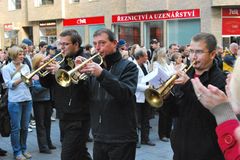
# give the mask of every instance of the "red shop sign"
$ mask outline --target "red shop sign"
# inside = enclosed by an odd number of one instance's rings
[[[222,21],[222,34],[225,35],[240,35],[240,18],[223,18]]]
[[[240,16],[240,8],[223,8],[222,11],[222,15],[223,17],[228,16],[232,16],[230,17],[235,16]]]
[[[4,24],[4,31],[9,31],[13,30],[13,24],[11,23],[7,23],[9,24]]]
[[[81,18],[65,19],[63,22],[63,26],[71,26],[80,25],[84,25],[99,24],[104,24],[104,16],[100,16],[96,17],[91,17]]]
[[[113,23],[124,22],[128,22],[145,21],[153,21],[160,20],[173,19],[177,19],[194,18],[200,18],[200,9],[190,9],[188,10],[177,10],[169,11],[155,12],[151,12],[139,14],[132,14],[114,15],[112,17],[112,21]]]

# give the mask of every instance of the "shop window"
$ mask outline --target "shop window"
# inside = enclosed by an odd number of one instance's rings
[[[160,42],[160,46],[163,47],[164,45],[164,36],[163,21],[158,21],[156,22],[147,22],[144,24],[144,28],[145,44],[144,44],[148,49],[150,46],[150,42],[152,39],[156,39]]]
[[[8,0],[8,10],[10,11],[18,9],[21,9],[21,0]]]
[[[86,45],[85,44],[84,42],[85,38],[85,26],[70,26],[68,27],[64,27],[64,30],[74,29],[75,30],[79,33],[82,39],[82,46]]]
[[[127,43],[130,46],[134,44],[140,44],[141,40],[140,39],[140,23],[120,23],[122,24],[117,24],[114,26],[115,34],[117,34],[118,39],[124,39]]]
[[[93,35],[95,32],[96,31],[100,29],[105,28],[105,25],[92,25],[90,26],[89,27],[89,43],[92,44],[93,44]]]
[[[194,19],[190,20],[171,20],[167,22],[167,48],[170,44],[175,43],[181,45],[186,45],[190,43],[192,37],[196,34],[200,32],[200,20],[198,19]]]

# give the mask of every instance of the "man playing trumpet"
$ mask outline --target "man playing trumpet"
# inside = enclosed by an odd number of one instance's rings
[[[87,149],[86,144],[88,137],[88,132],[90,125],[90,119],[88,105],[89,98],[88,93],[88,87],[83,80],[78,83],[65,87],[63,87],[58,84],[55,79],[55,74],[59,69],[63,69],[68,71],[75,67],[74,61],[77,56],[87,57],[83,54],[83,49],[81,48],[82,40],[80,36],[76,30],[64,30],[60,35],[60,44],[62,52],[65,56],[64,60],[61,64],[57,63],[51,63],[45,68],[52,73],[44,77],[40,77],[40,81],[42,86],[47,87],[52,89],[53,93],[53,100],[55,104],[58,117],[59,117],[60,121],[59,121],[62,146],[61,159],[64,160],[91,160],[91,157]]]

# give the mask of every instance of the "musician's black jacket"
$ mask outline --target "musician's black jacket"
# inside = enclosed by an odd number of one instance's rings
[[[55,79],[55,75],[49,74],[48,75],[44,77],[40,77],[40,82],[43,87],[46,87],[52,89],[52,95],[55,107],[56,107],[57,114],[59,119],[62,120],[88,120],[90,119],[89,110],[88,104],[89,98],[88,94],[89,90],[88,86],[87,81],[81,81],[77,84],[72,84],[68,87],[62,87],[57,83]],[[77,53],[77,54],[71,57],[66,57],[64,62],[62,63],[60,68],[67,70],[70,70],[71,68],[68,64],[67,59],[70,58],[75,59],[75,57],[80,56],[86,57],[83,53],[81,48]]]
[[[224,158],[217,141],[217,136],[215,132],[215,129],[217,125],[214,117],[208,109],[201,105],[197,98],[192,85],[190,79],[185,85],[179,86],[175,86],[175,92],[177,87],[179,90],[175,93],[175,97],[170,97],[167,102],[171,101],[172,103],[168,109],[164,109],[173,113],[176,117],[176,121],[171,136],[171,140],[172,148],[174,152],[174,160],[223,160]],[[224,91],[225,85],[225,77],[223,73],[217,66],[215,61],[209,71],[204,72],[199,78],[205,87],[209,84],[213,85]],[[192,68],[188,73],[189,78],[194,78],[194,69]]]
[[[98,142],[109,143],[115,143],[136,142],[137,138],[136,129],[136,124],[135,93],[137,85],[138,74],[138,70],[135,64],[127,60],[122,59],[121,55],[118,51],[113,54],[105,57],[106,65],[107,65],[98,78],[91,78],[91,93],[90,108],[92,129],[94,137],[94,141]]]

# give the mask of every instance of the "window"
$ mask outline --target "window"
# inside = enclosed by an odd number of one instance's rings
[[[71,4],[72,3],[79,3],[81,1],[79,0],[69,0]]]
[[[47,5],[55,3],[54,2],[54,0],[42,0],[42,5]]]
[[[34,6],[37,7],[44,5],[49,5],[54,4],[54,0],[34,0]]]
[[[21,0],[8,0],[8,10],[10,11],[18,9],[21,9]]]

